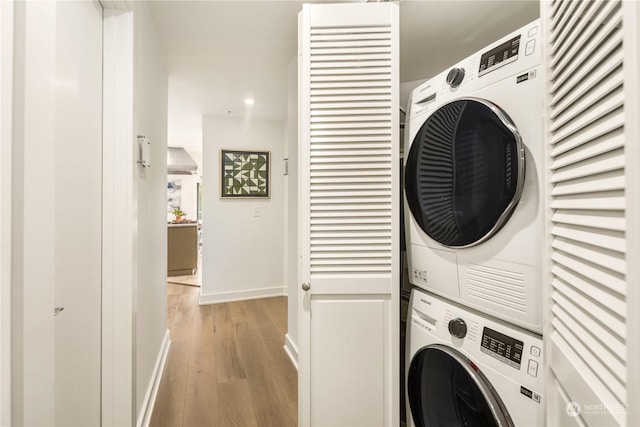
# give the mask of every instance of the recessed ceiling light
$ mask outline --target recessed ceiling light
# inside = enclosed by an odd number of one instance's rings
[[[254,99],[248,98],[246,99],[244,100],[246,101],[244,101],[246,105],[253,105],[255,103]]]

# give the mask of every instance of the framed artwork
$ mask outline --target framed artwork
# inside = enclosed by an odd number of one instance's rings
[[[229,150],[222,149],[221,152],[221,198],[270,198],[270,151],[251,151]]]
[[[179,209],[181,207],[182,179],[168,179],[167,188],[167,197],[168,201],[167,208],[167,212],[170,213],[175,209]]]

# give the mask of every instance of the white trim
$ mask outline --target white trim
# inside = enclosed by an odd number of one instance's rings
[[[296,344],[292,340],[289,334],[285,334],[285,342],[284,347],[285,351],[289,357],[295,368],[298,369],[298,350]]]
[[[102,382],[102,426],[132,425],[136,419],[134,406],[135,381],[133,313],[134,259],[135,226],[134,221],[134,169],[136,164],[133,154],[133,66],[134,20],[133,13],[117,9],[107,9],[109,3],[104,3],[104,19],[103,156],[103,237]]]
[[[304,165],[309,164],[310,151],[309,144],[309,128],[304,124],[309,122],[310,112],[310,86],[305,66],[310,62],[309,56],[310,36],[310,25],[311,4],[304,4],[303,9],[298,16],[298,145],[298,167],[300,171],[298,178],[298,223],[299,259],[298,284],[310,283],[309,246],[310,237],[309,216],[310,189],[309,174],[304,169]],[[305,427],[311,425],[311,380],[310,355],[311,347],[310,338],[307,332],[311,330],[308,308],[311,302],[308,292],[298,291],[298,349],[298,426]]]
[[[551,208],[551,160],[549,154],[549,141],[551,141],[550,121],[549,114],[551,102],[551,83],[548,78],[551,61],[550,41],[551,37],[551,1],[540,2],[542,54],[541,78],[544,82],[543,115],[542,119],[543,127],[543,146],[544,160],[542,165],[544,169],[543,173],[542,200],[544,204],[544,233],[542,279],[542,314],[544,346],[544,357],[545,363],[543,371],[546,379],[545,390],[547,401],[545,420],[546,425],[554,425],[566,408],[562,403],[561,387],[551,369],[550,363],[552,346],[550,337],[553,330],[551,322],[553,317],[551,310],[552,304],[551,293],[551,286],[553,275],[551,271],[553,262],[551,257],[553,252],[551,231],[553,210]]]
[[[12,425],[11,420],[11,248],[12,230],[11,226],[12,196],[12,123],[13,77],[14,9],[13,0],[0,2],[0,425]]]
[[[136,426],[139,427],[148,427],[152,416],[159,387],[162,377],[171,342],[170,337],[170,331],[166,330],[153,372],[142,404],[142,408],[140,412]]]
[[[287,296],[287,287],[273,287],[271,288],[265,288],[239,291],[229,292],[215,293],[201,294],[199,300],[200,305],[212,304],[247,300],[280,296]]]
[[[637,27],[640,22],[640,7],[636,1],[624,1],[622,6],[623,14],[624,83],[625,99],[624,103],[625,119],[625,179],[627,184],[625,189],[626,197],[626,225],[625,240],[626,244],[627,336],[627,356],[626,354],[628,408],[626,425],[640,425],[640,368],[636,362],[640,356],[640,336],[635,331],[640,320],[640,291],[637,286],[640,281],[640,267],[637,261],[640,257],[640,150],[637,143],[640,133],[638,118],[640,114],[640,87],[637,78],[640,68],[640,53],[637,46],[640,41],[640,32]]]

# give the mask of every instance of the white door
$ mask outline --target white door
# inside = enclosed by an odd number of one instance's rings
[[[55,147],[54,153],[55,171],[55,212],[54,245],[55,267],[55,307],[65,307],[54,319],[55,329],[55,366],[54,370],[55,424],[59,426],[75,425],[84,426],[100,425],[101,385],[101,290],[102,168],[102,6],[96,1],[64,1],[56,3]]]
[[[12,218],[11,385],[12,425],[100,425],[100,318],[101,236],[102,52],[102,10],[98,2],[15,2],[13,113],[12,178]],[[65,308],[54,318],[55,306]]]
[[[299,62],[300,195],[301,253],[300,290],[299,425],[304,426],[387,426],[399,424],[399,367],[398,194],[398,14],[397,5],[390,3],[362,3],[358,4],[306,4],[300,15]]]
[[[637,82],[640,54],[638,49],[640,8],[637,2],[616,1],[598,2],[560,1],[541,2],[547,63],[546,161],[549,186],[547,194],[548,227],[547,232],[549,269],[547,326],[544,332],[546,355],[549,365],[547,375],[547,426],[634,426],[640,424],[640,377],[638,365],[640,346],[637,328],[640,317],[640,270],[637,263],[640,258],[640,162],[638,117],[640,92]]]

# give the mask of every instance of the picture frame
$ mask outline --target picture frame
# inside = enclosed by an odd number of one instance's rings
[[[270,156],[270,151],[222,149],[220,157],[220,197],[232,199],[257,198],[270,199],[270,171],[271,167]]]

